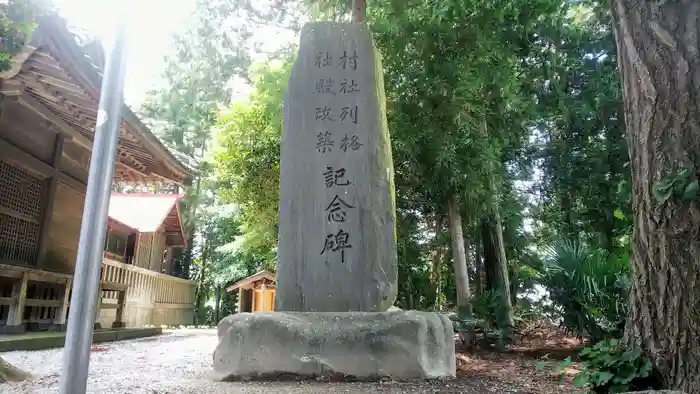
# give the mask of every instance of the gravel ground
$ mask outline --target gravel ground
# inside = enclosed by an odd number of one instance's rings
[[[285,393],[289,394],[338,392],[343,393],[510,393],[539,393],[530,385],[516,387],[509,383],[490,377],[482,377],[439,382],[422,382],[412,383],[390,382],[365,383],[355,382],[250,382],[245,383],[215,382],[210,377],[213,350],[216,345],[216,331],[212,329],[184,329],[165,332],[163,336],[96,345],[91,355],[87,393],[104,394],[166,394],[193,393],[212,394],[235,393]],[[40,351],[21,351],[2,353],[5,360],[32,373],[36,377],[29,382],[0,384],[0,392],[4,394],[29,394],[58,393],[62,359],[62,349],[53,349]]]

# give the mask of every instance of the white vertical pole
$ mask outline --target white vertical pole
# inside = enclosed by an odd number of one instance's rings
[[[115,163],[123,102],[123,93],[125,62],[124,50],[125,32],[124,20],[120,20],[115,40],[107,56],[100,94],[100,99],[83,213],[76,266],[73,281],[71,306],[69,315],[60,386],[60,394],[84,394],[86,391],[90,354],[100,278],[100,273],[107,223],[108,207]]]

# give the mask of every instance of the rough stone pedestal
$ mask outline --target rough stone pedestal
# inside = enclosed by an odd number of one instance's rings
[[[390,312],[349,312],[335,313],[291,312],[243,313],[232,315],[222,320],[218,326],[219,343],[214,353],[214,372],[220,380],[271,379],[282,377],[306,377],[343,376],[361,379],[373,379],[383,377],[402,379],[455,377],[456,372],[454,336],[452,324],[447,316],[433,313],[410,311],[394,311]]]

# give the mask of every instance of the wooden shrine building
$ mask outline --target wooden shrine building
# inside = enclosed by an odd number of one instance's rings
[[[100,42],[87,42],[69,29],[60,17],[52,16],[42,19],[32,36],[31,43],[13,58],[10,69],[0,73],[0,332],[19,332],[29,329],[62,329],[70,315],[70,289],[76,261],[81,221],[100,92],[104,56]],[[101,303],[95,320],[103,325],[189,324],[193,320],[194,282],[169,275],[163,267],[163,256],[168,247],[184,246],[177,205],[180,195],[163,198],[162,218],[149,221],[150,227],[143,228],[118,215],[110,220],[106,259],[102,260]],[[125,104],[122,115],[115,175],[115,182],[167,185],[174,190],[190,182],[192,171],[173,156]],[[117,234],[127,235],[120,240]]]
[[[173,259],[173,248],[186,247],[187,239],[182,228],[179,202],[185,195],[165,194],[112,194],[109,206],[109,218],[108,231],[105,243],[105,256],[113,260],[150,270],[170,275],[174,274]]]
[[[232,285],[226,288],[226,292],[232,292],[238,290],[238,305],[236,309],[237,313],[246,312],[269,312],[274,311],[275,291],[275,284],[276,278],[275,274],[264,270],[253,275],[236,282]]]

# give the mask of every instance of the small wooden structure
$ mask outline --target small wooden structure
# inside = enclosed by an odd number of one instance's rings
[[[21,332],[27,329],[63,328],[70,313],[70,289],[76,261],[83,207],[100,93],[104,55],[99,42],[89,41],[68,28],[63,20],[55,15],[41,19],[30,44],[11,60],[11,69],[0,73],[0,332]],[[185,324],[193,320],[194,282],[169,275],[150,259],[147,267],[129,264],[110,255],[102,261],[102,299],[96,320],[115,325]],[[179,161],[143,124],[125,104],[122,113],[114,181],[122,183],[157,184],[175,190],[191,181],[192,170]],[[173,244],[182,244],[166,217],[164,228],[166,243],[169,236]],[[160,245],[142,245],[152,255],[163,254]],[[129,226],[112,219],[112,226]]]
[[[275,291],[275,284],[276,278],[275,274],[264,270],[253,275],[243,279],[226,288],[226,292],[232,292],[238,290],[239,294],[238,301],[238,305],[236,309],[238,313],[245,312],[269,312],[274,311]]]

